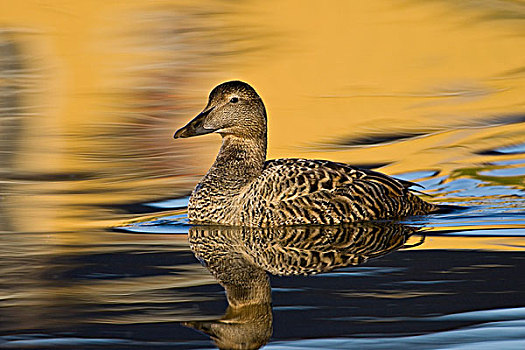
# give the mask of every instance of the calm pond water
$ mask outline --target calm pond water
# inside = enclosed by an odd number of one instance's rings
[[[0,348],[34,348],[197,349],[212,348],[321,349],[525,349],[525,37],[525,5],[518,1],[489,1],[406,0],[302,2],[296,1],[239,2],[211,1],[57,1],[0,1]],[[336,227],[297,227],[268,230],[219,227],[189,227],[185,212],[189,192],[211,164],[221,142],[217,135],[173,141],[172,133],[202,109],[211,87],[230,79],[243,79],[257,88],[269,111],[269,158],[296,157],[327,159],[363,166],[422,184],[429,201],[456,207],[444,213],[396,221]]]

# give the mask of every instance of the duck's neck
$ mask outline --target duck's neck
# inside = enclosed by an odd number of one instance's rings
[[[266,133],[257,138],[253,137],[247,138],[230,135],[224,135],[221,148],[217,157],[214,163],[205,177],[206,181],[211,181],[217,185],[225,192],[237,192],[243,187],[255,180],[261,174],[266,157]]]

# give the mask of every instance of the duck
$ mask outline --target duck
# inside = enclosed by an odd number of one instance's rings
[[[414,189],[415,183],[395,178],[373,170],[356,167],[343,163],[317,159],[287,158],[267,160],[267,113],[262,99],[253,87],[243,81],[235,80],[222,83],[214,88],[209,95],[207,104],[202,112],[173,134],[175,139],[192,137],[215,133],[222,137],[221,148],[213,164],[191,193],[188,205],[188,219],[191,224],[206,224],[261,227],[300,225],[334,225],[364,221],[397,219],[409,216],[424,215],[438,210],[438,206],[418,197]]]

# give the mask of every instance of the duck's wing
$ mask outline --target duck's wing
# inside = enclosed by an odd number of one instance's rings
[[[347,164],[322,160],[284,158],[266,161],[264,167],[262,180],[270,181],[274,181],[278,178],[286,183],[280,186],[280,195],[287,197],[290,193],[294,196],[311,194],[325,190],[334,190],[356,182],[361,185],[379,186],[391,195],[396,196],[404,195],[409,188],[418,185],[411,182],[397,179],[381,173],[367,169],[363,169],[351,166]]]
[[[322,160],[292,159],[277,159],[266,162],[262,174],[252,187],[252,193],[256,193],[256,197],[265,199],[266,205],[274,217],[267,219],[287,224],[316,223],[325,224],[387,218],[415,214],[412,203],[407,203],[407,197],[416,198],[415,202],[423,202],[409,193],[409,188],[414,185],[407,181],[401,181],[381,173],[365,169],[356,168],[346,164]]]

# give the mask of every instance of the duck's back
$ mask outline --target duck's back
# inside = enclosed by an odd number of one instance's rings
[[[320,160],[294,159],[277,159],[266,161],[262,173],[240,196],[240,204],[242,208],[238,224],[254,226],[266,226],[312,224],[335,224],[368,220],[399,218],[404,216],[425,214],[434,210],[435,206],[420,199],[409,191],[412,183],[394,178],[374,171],[353,167],[346,164]]]

